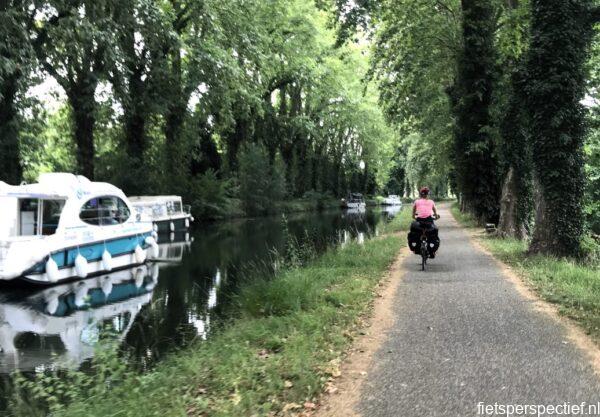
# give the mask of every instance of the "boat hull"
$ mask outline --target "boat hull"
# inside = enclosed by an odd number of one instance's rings
[[[183,216],[170,218],[157,220],[153,220],[154,230],[158,233],[172,233],[176,232],[189,230],[190,226],[193,221],[191,215],[185,215]]]
[[[366,203],[363,202],[359,203],[353,203],[351,202],[346,204],[344,208],[351,209],[365,209],[366,207]]]
[[[145,251],[150,247],[145,240],[153,234],[149,230],[148,232],[114,238],[75,246],[67,247],[52,251],[50,255],[58,267],[58,274],[51,279],[46,270],[47,257],[25,271],[19,278],[32,283],[51,285],[71,280],[85,278],[78,274],[74,260],[80,255],[84,257],[87,263],[87,271],[86,278],[133,266],[142,264],[135,252],[138,246]],[[101,258],[106,250],[111,256],[111,268],[107,271]]]

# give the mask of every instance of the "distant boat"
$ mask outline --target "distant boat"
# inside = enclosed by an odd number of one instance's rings
[[[172,233],[180,231],[188,230],[194,219],[191,214],[189,205],[183,205],[181,196],[133,196],[129,198],[137,212],[148,215],[151,219],[154,225],[154,230],[159,233]]]
[[[341,207],[345,209],[366,209],[366,204],[364,200],[363,195],[359,193],[351,193],[347,199],[341,199]]]
[[[400,205],[401,207],[402,203],[402,202],[399,196],[397,195],[389,195],[388,197],[383,200],[382,205],[395,206]]]
[[[144,263],[149,258],[158,254],[158,247],[151,220],[141,214],[136,214],[132,205],[121,190],[111,184],[89,181],[86,177],[63,173],[41,174],[37,184],[11,186],[0,181],[0,280],[11,280],[21,278],[36,283],[51,284],[108,272]]]

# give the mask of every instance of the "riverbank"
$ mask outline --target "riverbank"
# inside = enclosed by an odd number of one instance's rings
[[[392,233],[407,228],[410,214],[405,210],[385,227],[384,234],[360,244],[351,242],[342,248],[332,249],[302,267],[283,270],[273,278],[249,281],[237,295],[237,317],[205,341],[200,341],[172,355],[150,372],[143,375],[124,369],[121,361],[100,354],[94,364],[101,377],[85,377],[79,373],[72,373],[66,377],[41,379],[33,384],[35,392],[22,392],[15,401],[14,414],[18,416],[40,416],[30,406],[32,397],[43,398],[53,406],[53,416],[149,416],[153,415],[168,416],[223,416],[262,415],[311,409],[317,398],[339,374],[339,363],[343,352],[350,344],[364,314],[369,311],[378,284],[395,258],[404,238]],[[64,407],[66,394],[69,398],[70,406]]]
[[[239,200],[228,200],[226,204],[211,207],[209,211],[194,206],[193,213],[198,222],[203,223],[219,221],[223,221],[262,217],[275,215],[288,214],[307,212],[318,212],[328,210],[340,209],[341,200],[321,195],[317,195],[314,197],[298,198],[274,202],[270,205],[270,209],[261,214],[259,213],[250,214],[244,211]],[[367,207],[386,207],[381,205],[382,197],[378,196],[364,201]]]
[[[585,332],[593,338],[596,343],[600,344],[600,268],[597,261],[578,262],[570,259],[561,259],[545,256],[530,256],[526,254],[527,242],[511,239],[504,239],[481,235],[479,240],[487,250],[498,259],[507,265],[531,288],[543,299],[558,306],[559,314],[574,320],[582,326]],[[458,221],[466,227],[475,228],[476,224],[468,215],[462,214],[455,203],[452,207],[452,214]]]

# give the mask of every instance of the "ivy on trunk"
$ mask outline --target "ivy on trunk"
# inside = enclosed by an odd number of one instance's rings
[[[527,84],[528,106],[531,116],[531,125],[535,171],[536,177],[539,182],[539,194],[536,223],[530,252],[563,256],[577,255],[584,228],[584,221],[582,209],[585,183],[583,149],[585,130],[585,113],[581,102],[585,92],[586,74],[584,68],[593,34],[592,0],[532,0],[531,41],[527,64],[528,80]]]

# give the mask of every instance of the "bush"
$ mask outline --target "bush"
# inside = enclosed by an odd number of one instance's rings
[[[213,170],[209,170],[204,174],[196,177],[192,182],[192,186],[190,200],[192,203],[192,212],[198,219],[205,220],[212,220],[230,217],[239,216],[243,214],[240,207],[240,201],[233,197],[237,191],[233,180],[229,179],[219,179]]]
[[[239,177],[240,187],[239,194],[243,208],[248,215],[259,215],[268,213],[273,211],[274,203],[283,199],[285,195],[286,186],[285,181],[285,164],[278,154],[272,166],[269,162],[269,156],[263,145],[251,143],[246,143],[241,149],[238,157],[239,163]]]
[[[334,199],[334,198],[330,191],[322,192],[315,191],[311,190],[306,192],[302,197],[307,200],[314,201],[316,206],[317,210],[322,210],[326,208],[328,202]]]

